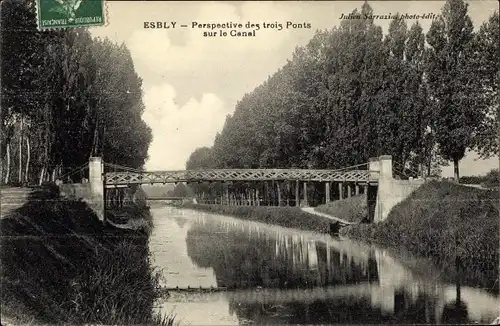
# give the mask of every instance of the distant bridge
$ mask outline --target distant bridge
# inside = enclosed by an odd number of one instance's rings
[[[183,200],[187,198],[182,197],[147,197],[146,200],[151,201],[169,200]]]

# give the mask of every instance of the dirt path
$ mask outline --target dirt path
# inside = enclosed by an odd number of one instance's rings
[[[354,222],[350,222],[333,216],[323,213],[315,211],[313,207],[302,207],[301,209],[305,212],[316,215],[328,218],[332,220],[337,221],[344,224],[349,225],[354,224],[358,224]]]

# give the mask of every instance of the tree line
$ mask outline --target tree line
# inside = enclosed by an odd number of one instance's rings
[[[410,26],[402,19],[391,20],[387,34],[371,19],[343,20],[339,27],[318,31],[306,46],[296,48],[292,58],[281,68],[237,103],[233,114],[227,117],[222,131],[216,135],[214,146],[195,149],[187,163],[187,169],[206,168],[340,168],[368,162],[368,158],[387,154],[407,169],[406,173],[427,176],[438,174],[440,166],[449,162],[454,163],[455,178],[459,180],[459,163],[468,150],[476,150],[483,158],[498,154],[498,119],[500,115],[498,103],[499,68],[498,57],[499,15],[497,11],[475,31],[468,13],[468,5],[462,0],[448,0],[442,9],[442,15],[433,22],[426,34],[417,21]],[[365,3],[360,10],[352,13],[369,17],[373,12],[369,4]]]
[[[87,29],[64,29],[52,31],[38,31],[36,23],[36,6],[34,0],[9,0],[2,2],[1,19],[1,133],[0,145],[2,177],[0,183],[40,183],[44,181],[51,181],[86,163],[91,156],[103,156],[106,162],[140,168],[146,160],[148,147],[152,137],[151,130],[141,119],[144,106],[142,99],[142,81],[135,71],[130,52],[124,44],[117,44],[107,39],[93,38]]]

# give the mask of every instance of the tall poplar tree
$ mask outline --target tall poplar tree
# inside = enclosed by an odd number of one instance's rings
[[[427,36],[427,41],[430,47],[428,52],[427,75],[431,104],[434,112],[433,121],[437,144],[442,157],[453,162],[455,179],[459,181],[459,162],[464,156],[466,151],[472,147],[474,136],[483,121],[484,113],[479,105],[477,95],[479,87],[473,65],[473,25],[467,13],[467,4],[462,0],[448,0],[443,8],[441,17],[433,22]]]
[[[486,118],[476,138],[476,148],[482,157],[486,158],[495,155],[500,155],[500,128],[499,124],[500,116],[499,93],[500,81],[500,49],[499,42],[500,38],[499,13],[497,10],[480,28],[475,40],[476,58],[476,68],[479,75],[475,78],[480,78],[481,86],[479,97],[483,100],[483,104],[487,112]]]

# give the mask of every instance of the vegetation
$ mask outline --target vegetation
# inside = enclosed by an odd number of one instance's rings
[[[330,230],[330,224],[333,220],[320,216],[307,213],[296,207],[281,207],[249,206],[234,206],[214,205],[196,204],[184,203],[182,207],[195,209],[225,215],[234,216],[242,219],[255,221],[287,227],[294,228],[322,233],[328,233]]]
[[[493,169],[485,175],[483,176],[465,176],[460,178],[460,183],[467,184],[472,184],[481,185],[485,187],[490,188],[499,187],[500,185],[500,173],[498,169]]]
[[[436,176],[441,165],[453,162],[457,181],[459,177],[459,163],[467,150],[478,150],[484,157],[498,153],[498,118],[500,114],[498,103],[499,74],[498,51],[498,11],[474,31],[464,0],[448,0],[443,8],[441,18],[434,20],[426,35],[418,22],[408,25],[406,20],[396,19],[391,22],[387,34],[371,19],[343,20],[339,27],[318,31],[306,46],[297,48],[286,64],[238,102],[233,114],[228,117],[212,148],[199,148],[193,152],[187,163],[188,168],[341,168],[368,162],[369,158],[389,154],[412,175]],[[203,186],[193,185],[194,190],[218,192],[216,184]],[[366,2],[361,9],[362,14],[372,14],[372,8]]]
[[[315,210],[350,222],[360,223],[367,218],[368,214],[367,205],[367,200],[366,195],[362,195],[354,196],[352,197],[334,201],[315,207]]]
[[[1,293],[2,313],[10,315],[25,323],[29,317],[39,323],[58,323],[81,324],[87,323],[110,324],[136,324],[169,325],[173,323],[172,318],[155,316],[152,309],[156,299],[164,295],[160,285],[160,273],[150,267],[150,257],[148,249],[148,233],[108,228],[103,228],[102,224],[86,204],[82,202],[53,200],[53,197],[34,198],[13,214],[1,220],[2,235],[0,251],[2,267],[1,272],[2,289]]]
[[[457,256],[462,262],[466,272],[465,282],[474,285],[491,288],[498,277],[498,266],[499,262],[498,247],[500,233],[498,219],[500,206],[498,190],[487,191],[463,186],[448,182],[439,182],[435,181],[424,185],[418,189],[408,198],[393,208],[386,221],[376,224],[363,224],[345,227],[341,230],[341,234],[348,237],[365,241],[371,241],[385,245],[400,248],[404,248],[418,255],[429,256],[435,259],[436,263],[453,274]]]
[[[467,4],[461,0],[448,0],[443,8],[442,13],[442,19],[433,22],[426,38],[429,47],[427,51],[427,59],[426,80],[429,86],[430,108],[434,112],[430,127],[435,133],[440,154],[447,160],[453,161],[454,167],[455,179],[459,181],[459,162],[464,156],[466,150],[472,147],[474,137],[485,118],[486,109],[481,105],[482,84],[481,79],[474,76],[476,69],[475,63],[476,59],[473,26],[467,12]]]
[[[105,156],[105,161],[140,169],[146,159],[148,147],[152,137],[150,129],[141,119],[144,106],[142,101],[141,80],[136,74],[129,50],[123,45],[114,44],[110,40],[93,39],[86,29],[62,29],[55,31],[38,31],[36,27],[36,4],[34,0],[9,0],[2,2],[0,35],[2,39],[1,59],[1,119],[0,152],[2,179],[0,183],[41,183],[47,180],[52,180],[88,162],[90,156]]]

